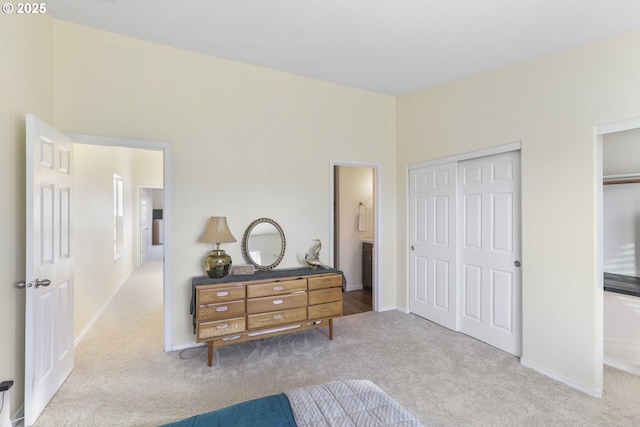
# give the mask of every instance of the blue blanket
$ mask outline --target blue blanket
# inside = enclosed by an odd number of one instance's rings
[[[269,396],[248,401],[214,411],[193,416],[183,420],[165,425],[161,427],[231,427],[261,427],[265,426],[274,427],[295,427],[296,425],[288,399],[284,393]]]

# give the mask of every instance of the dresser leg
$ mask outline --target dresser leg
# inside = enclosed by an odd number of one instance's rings
[[[213,341],[209,341],[207,342],[208,350],[208,366],[210,367],[212,366],[213,356]]]
[[[331,341],[333,338],[333,318],[332,318],[328,320],[329,324],[329,337]]]

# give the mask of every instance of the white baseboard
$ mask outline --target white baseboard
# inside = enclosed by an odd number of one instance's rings
[[[187,349],[191,348],[202,347],[206,346],[206,343],[201,343],[191,342],[193,343],[189,343],[177,345],[171,347],[171,351],[178,351]]]
[[[598,398],[602,398],[602,389],[595,389],[585,386],[548,369],[537,364],[529,361],[521,357],[521,364],[557,381],[593,397]]]
[[[604,360],[604,364],[620,370],[640,377],[640,367],[624,363],[605,357]]]
[[[381,307],[376,311],[378,312],[396,311],[394,310],[400,311],[406,313],[408,313],[404,308],[400,307],[392,306],[394,307]]]
[[[351,285],[353,284],[347,284],[345,291],[345,292],[359,290],[363,289],[363,284],[359,283],[361,284],[357,284]]]

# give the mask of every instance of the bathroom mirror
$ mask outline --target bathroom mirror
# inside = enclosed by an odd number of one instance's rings
[[[280,226],[274,220],[267,218],[259,218],[251,223],[247,228],[244,233],[242,241],[242,254],[246,261],[251,264],[259,271],[271,270],[279,264],[284,255],[286,244],[285,236]]]

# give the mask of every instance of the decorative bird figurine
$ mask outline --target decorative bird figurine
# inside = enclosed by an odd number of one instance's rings
[[[320,261],[319,256],[320,256],[320,252],[322,245],[320,239],[315,239],[315,244],[310,254],[305,252],[305,260],[310,267],[310,268],[315,269],[319,267],[327,269],[331,268]]]

